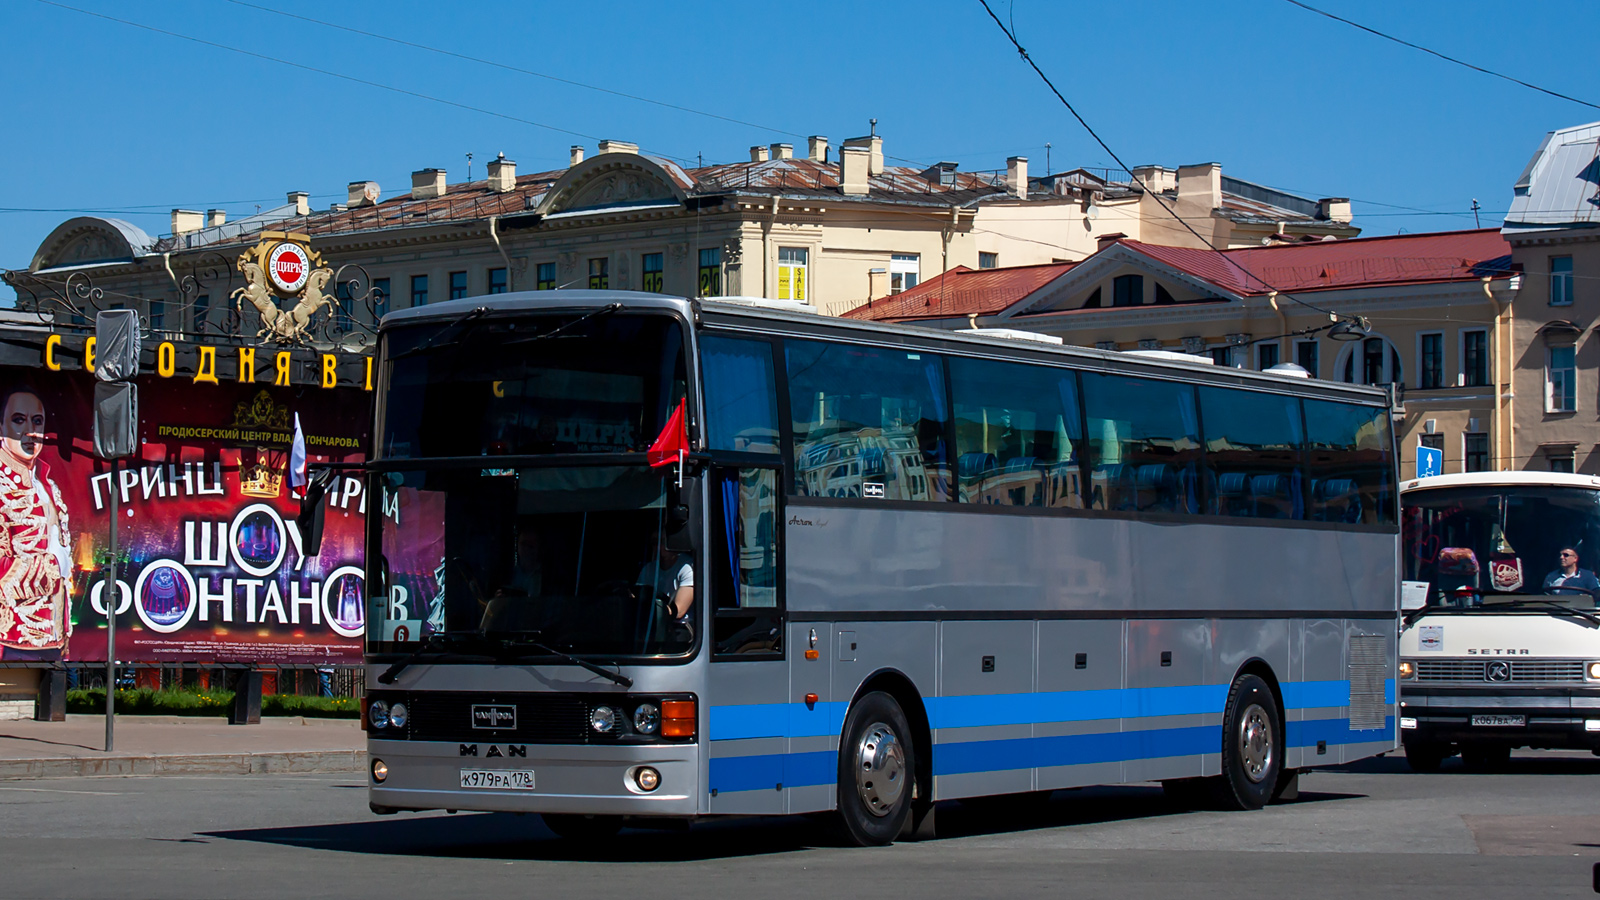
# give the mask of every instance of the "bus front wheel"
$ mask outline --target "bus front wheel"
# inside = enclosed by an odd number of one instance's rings
[[[848,842],[858,846],[888,845],[900,834],[911,808],[915,763],[910,727],[900,705],[887,693],[873,692],[865,695],[852,707],[845,723],[838,767],[837,809],[843,836]]]
[[[1226,707],[1222,748],[1222,772],[1219,794],[1223,807],[1241,810],[1261,809],[1269,802],[1276,787],[1282,766],[1283,729],[1278,716],[1276,699],[1265,682],[1256,675],[1246,674],[1239,677],[1231,687]]]

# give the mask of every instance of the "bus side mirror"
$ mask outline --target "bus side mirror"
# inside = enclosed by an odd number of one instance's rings
[[[302,537],[302,549],[304,557],[311,558],[319,556],[325,515],[325,495],[334,475],[332,469],[320,469],[313,472],[309,477],[296,519],[296,523]]]

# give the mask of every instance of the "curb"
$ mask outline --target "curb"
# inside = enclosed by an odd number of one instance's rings
[[[6,781],[83,776],[236,775],[353,773],[366,771],[366,750],[328,750],[250,753],[142,756],[70,757],[0,760],[0,781]]]

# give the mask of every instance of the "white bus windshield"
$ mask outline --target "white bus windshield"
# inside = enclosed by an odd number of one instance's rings
[[[1593,572],[1600,561],[1600,492],[1581,488],[1520,486],[1418,490],[1407,493],[1403,502],[1404,578],[1418,589],[1425,585],[1428,606],[1475,607],[1510,594],[1558,598],[1566,605],[1592,608],[1599,588]]]

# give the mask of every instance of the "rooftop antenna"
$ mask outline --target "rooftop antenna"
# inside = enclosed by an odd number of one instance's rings
[[[1471,209],[1474,213],[1475,227],[1481,228],[1481,223],[1479,220],[1479,211],[1481,208],[1477,199],[1473,198],[1471,202]]]
[[[1047,159],[1045,174],[1048,175],[1053,171],[1050,163],[1052,143],[1047,142],[1045,146]]]
[[[869,119],[871,128],[869,136],[876,136],[876,125],[878,124],[878,120],[874,118]]]
[[[466,181],[471,182],[471,164],[473,155],[470,151],[465,154],[467,165]]]

